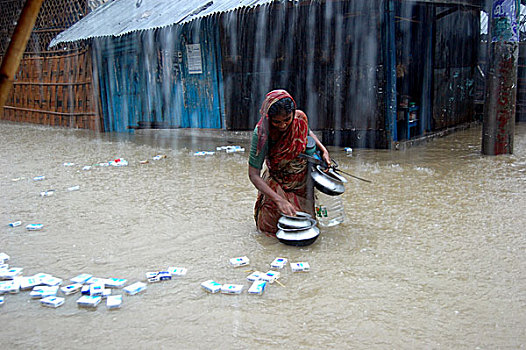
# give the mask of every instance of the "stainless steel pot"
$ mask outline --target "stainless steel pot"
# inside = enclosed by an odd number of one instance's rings
[[[343,194],[345,190],[345,184],[347,181],[345,178],[334,172],[332,168],[327,171],[323,171],[322,167],[319,165],[313,165],[311,169],[311,176],[313,180],[315,187],[322,192],[328,195],[334,196]]]
[[[319,235],[319,230],[316,225],[316,220],[310,218],[309,221],[310,222],[309,226],[302,228],[290,228],[279,223],[278,224],[278,231],[275,236],[283,243],[288,245],[299,246],[304,246],[312,244],[316,240]]]
[[[296,212],[296,216],[290,216],[282,214],[278,222],[278,224],[285,228],[294,229],[311,227],[311,223],[310,219],[312,218],[310,214],[302,212]]]

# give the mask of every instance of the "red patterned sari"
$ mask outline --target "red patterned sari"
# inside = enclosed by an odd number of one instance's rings
[[[309,130],[307,117],[304,112],[296,110],[295,116],[287,129],[269,150],[266,159],[266,168],[263,173],[262,178],[270,188],[293,204],[297,211],[302,211],[314,215],[314,203],[312,193],[308,184],[308,164],[306,160],[297,156],[305,151]],[[258,230],[267,234],[274,235],[277,231],[277,223],[281,215],[275,203],[259,191],[255,207],[255,219]],[[268,110],[273,103],[285,97],[292,98],[285,90],[274,90],[267,95],[260,112],[262,116],[258,124],[258,153],[268,138]]]

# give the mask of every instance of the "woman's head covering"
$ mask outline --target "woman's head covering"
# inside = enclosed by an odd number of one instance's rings
[[[296,104],[294,100],[290,94],[286,91],[282,89],[278,89],[269,92],[266,96],[260,109],[260,113],[261,117],[257,124],[258,140],[256,154],[259,154],[261,150],[265,144],[268,138],[269,128],[269,121],[268,112],[271,106],[278,101],[285,98],[290,98],[293,102],[295,110],[296,108]]]

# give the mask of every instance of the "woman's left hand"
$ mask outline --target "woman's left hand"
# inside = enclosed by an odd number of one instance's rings
[[[329,168],[332,164],[331,159],[328,151],[326,149],[322,154],[322,158],[325,162]]]
[[[321,153],[322,160],[326,163],[329,168],[332,164],[328,150],[325,147],[319,140],[316,135],[311,131],[313,130],[309,130],[309,136],[311,136],[314,140],[318,149],[322,152]]]

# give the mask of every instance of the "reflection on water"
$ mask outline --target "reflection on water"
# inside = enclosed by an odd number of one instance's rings
[[[372,180],[372,184],[350,179],[344,197],[347,221],[336,228],[324,229],[314,245],[302,248],[285,246],[254,231],[253,208],[256,192],[247,177],[247,152],[196,157],[193,152],[236,143],[248,149],[248,139],[176,137],[168,132],[128,135],[94,134],[84,131],[1,123],[0,183],[2,187],[0,249],[11,256],[10,266],[24,267],[25,276],[43,272],[67,279],[84,272],[99,276],[143,280],[145,272],[175,266],[188,267],[188,275],[177,280],[153,284],[141,295],[125,296],[122,309],[108,312],[103,304],[93,311],[76,308],[77,295],[66,297],[66,304],[57,309],[43,308],[25,292],[7,296],[0,313],[3,326],[0,342],[20,348],[47,348],[56,345],[56,337],[60,335],[60,347],[87,346],[146,348],[203,348],[221,345],[226,348],[439,348],[520,348],[526,341],[526,255],[525,217],[526,195],[526,125],[517,125],[514,156],[487,157],[480,154],[480,127],[469,129],[406,151],[355,150],[351,158],[341,149],[330,149],[342,170]],[[270,285],[263,296],[243,295],[208,295],[198,285],[207,279],[247,285],[248,268],[231,269],[227,259],[246,254],[251,260],[250,269],[268,271],[270,262],[277,256],[310,263],[312,272],[291,274],[290,267],[282,271],[281,284]],[[129,161],[129,166],[120,168],[95,166],[89,171],[81,168],[121,157]],[[44,223],[44,230],[32,232],[23,229],[27,223]],[[21,219],[24,225],[12,229],[6,224]],[[40,192],[55,189],[55,196],[41,197]],[[68,193],[65,189],[78,184],[81,190]],[[167,159],[151,160],[156,154],[167,154]],[[31,179],[41,174],[47,178],[39,183]],[[76,166],[64,167],[64,162],[73,162]]]

